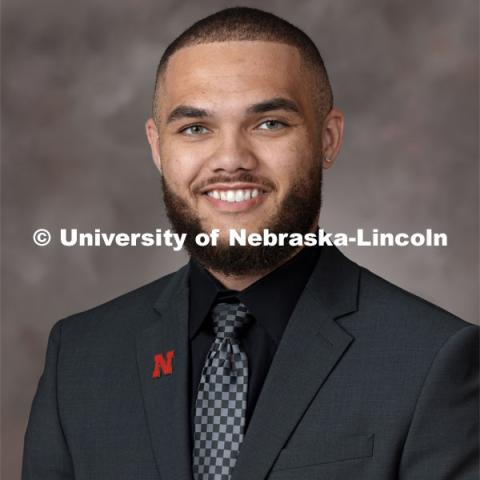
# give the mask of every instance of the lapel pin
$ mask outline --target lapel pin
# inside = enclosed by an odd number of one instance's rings
[[[170,350],[164,354],[162,353],[154,355],[154,369],[152,374],[152,378],[158,378],[164,375],[168,375],[172,374],[173,370],[173,364],[174,350]]]

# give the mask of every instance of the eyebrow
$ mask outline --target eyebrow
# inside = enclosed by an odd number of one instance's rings
[[[248,106],[246,110],[246,114],[254,114],[265,113],[277,110],[283,110],[299,114],[301,113],[300,109],[295,101],[281,97],[277,97],[270,99]],[[203,118],[213,116],[213,113],[208,110],[186,105],[179,105],[168,115],[167,124],[168,124],[183,118]]]
[[[167,124],[173,122],[182,118],[201,118],[211,116],[211,113],[207,110],[185,105],[180,105],[173,110],[169,115],[167,119]]]
[[[266,113],[270,111],[283,110],[291,112],[300,114],[301,112],[299,107],[295,101],[281,97],[277,97],[249,106],[247,109],[247,113],[251,114]]]

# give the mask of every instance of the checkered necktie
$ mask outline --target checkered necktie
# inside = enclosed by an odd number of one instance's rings
[[[209,351],[203,368],[195,407],[193,465],[194,480],[229,480],[238,455],[244,434],[248,381],[248,366],[246,353],[240,349],[239,334],[242,328],[249,323],[251,317],[246,306],[241,303],[218,303],[212,310],[213,325],[216,337]]]

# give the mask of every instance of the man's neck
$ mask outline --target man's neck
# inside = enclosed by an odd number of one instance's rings
[[[226,275],[220,272],[207,268],[210,274],[214,276],[222,285],[228,289],[239,291],[244,290],[257,281],[282,265],[288,261],[301,251],[305,247],[299,247],[293,251],[291,255],[279,264],[272,268],[262,272],[258,272],[248,275],[234,276],[236,275]],[[309,230],[309,233],[314,233],[318,228],[319,220],[319,216],[318,214],[312,226]]]
[[[299,253],[304,247],[300,247],[293,251],[292,254],[279,264],[272,268],[262,272],[238,276],[232,275],[226,275],[220,272],[207,268],[210,274],[216,278],[223,286],[230,290],[241,291],[245,289],[274,270],[278,268]]]

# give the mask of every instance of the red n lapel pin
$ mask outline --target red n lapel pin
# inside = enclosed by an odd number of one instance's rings
[[[171,350],[165,353],[165,357],[163,353],[154,355],[154,369],[152,374],[152,378],[158,378],[162,375],[168,375],[172,374],[173,370],[173,364],[174,350]]]

